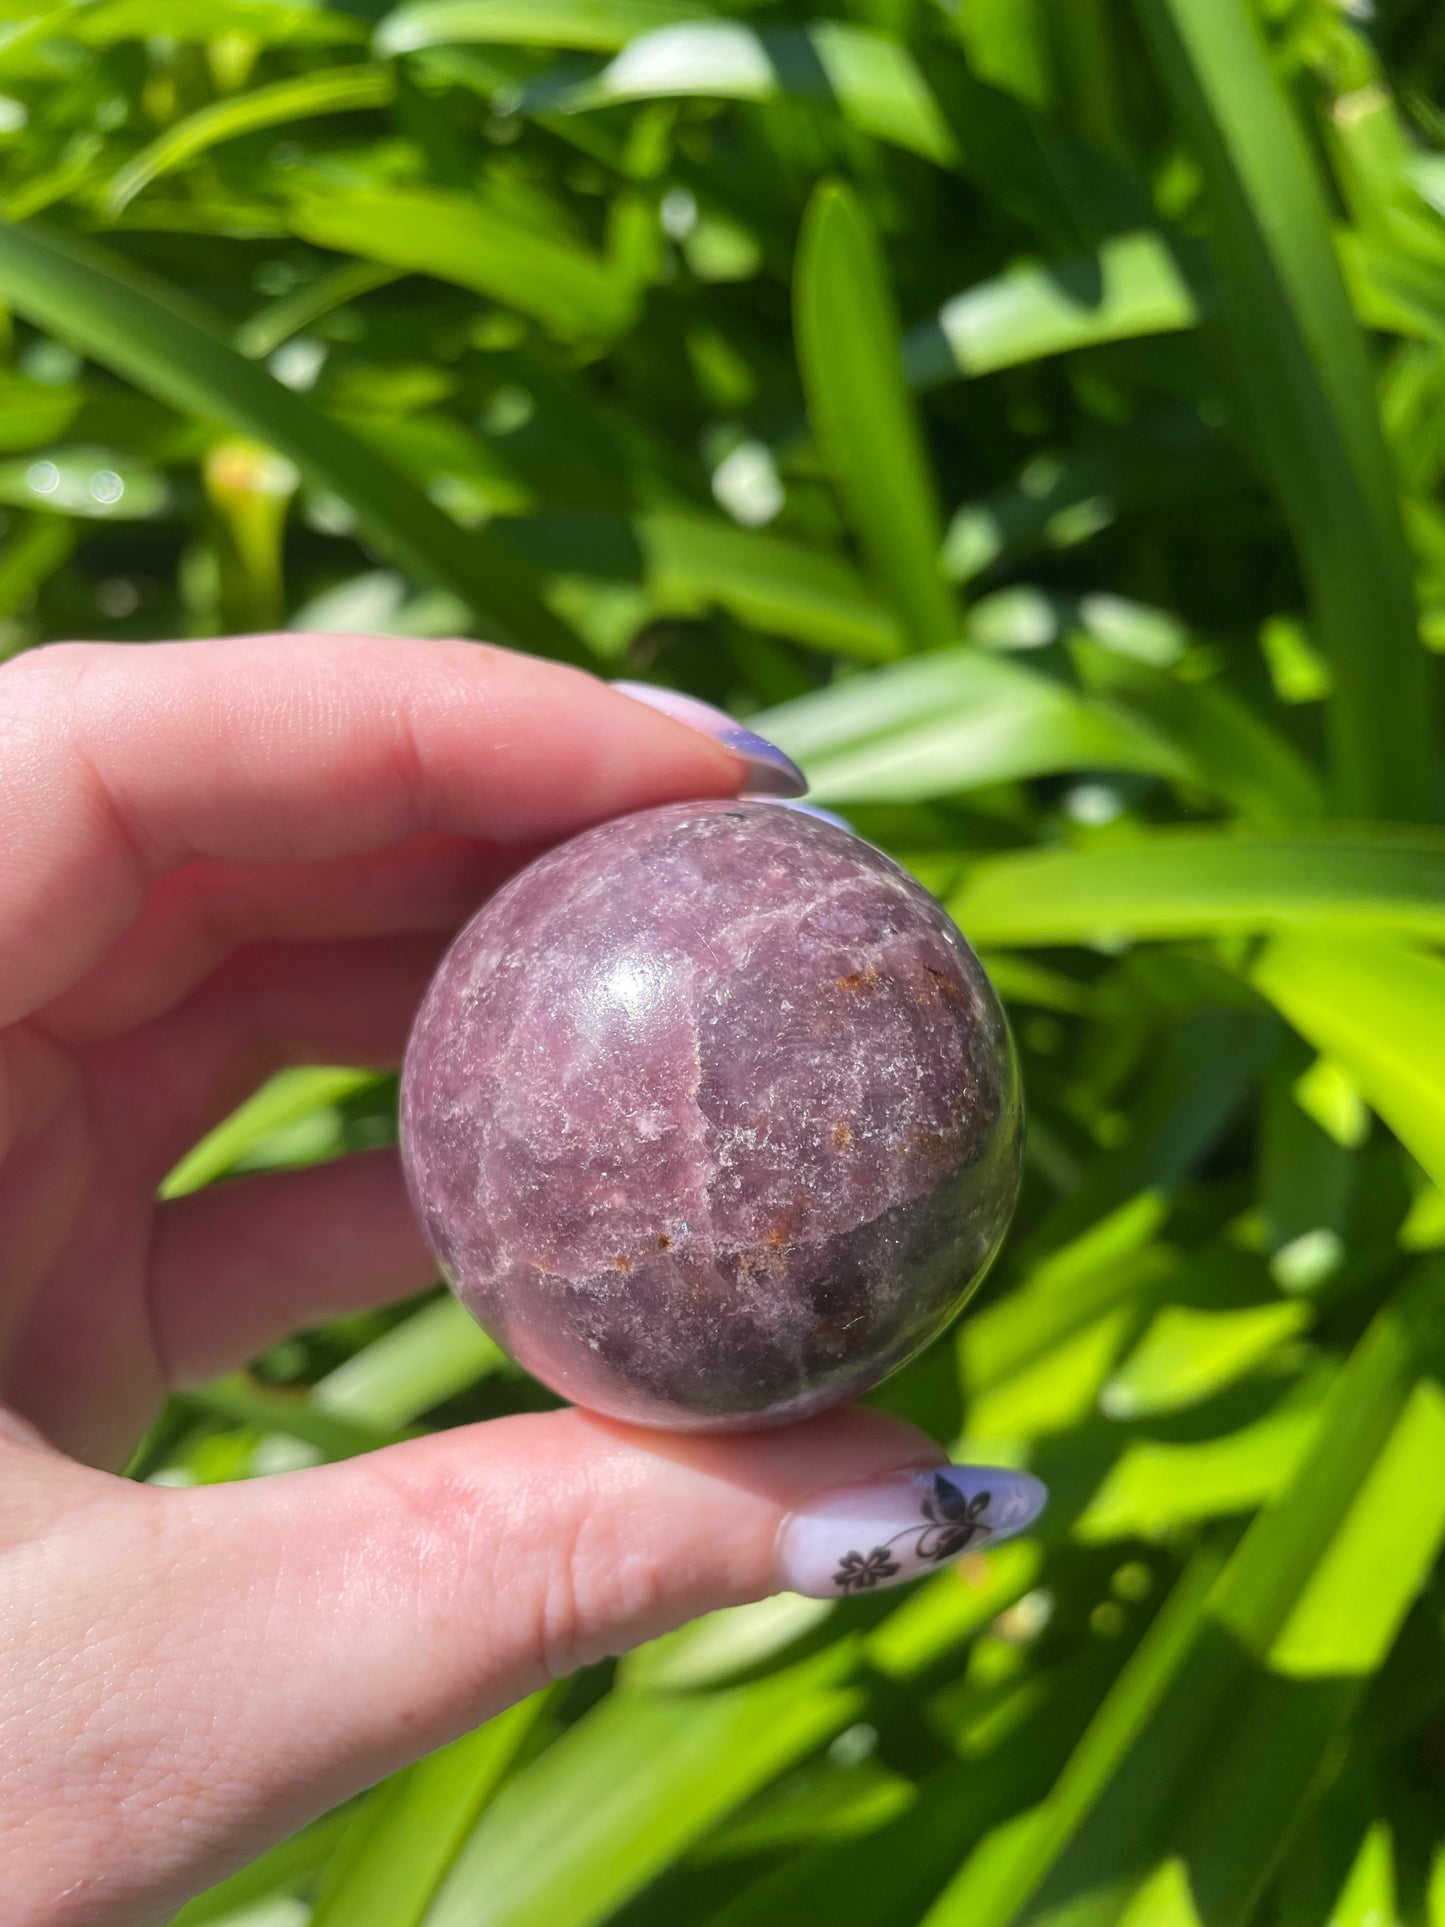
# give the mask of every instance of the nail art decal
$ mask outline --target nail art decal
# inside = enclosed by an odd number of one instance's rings
[[[808,784],[801,770],[781,749],[714,706],[676,690],[620,679],[609,686],[724,745],[749,763],[749,772],[743,789],[749,793],[776,798],[795,798],[805,794]]]
[[[879,1481],[818,1496],[784,1523],[777,1550],[782,1585],[813,1597],[834,1597],[901,1583],[957,1558],[966,1550],[1010,1537],[1026,1529],[1040,1514],[1048,1496],[1042,1483],[1028,1474],[1002,1468],[946,1466],[896,1474]]]

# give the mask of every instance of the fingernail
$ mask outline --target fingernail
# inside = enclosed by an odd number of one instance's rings
[[[853,833],[853,827],[843,816],[817,805],[791,798],[776,796],[771,796],[761,799],[802,814],[806,814]]]
[[[1039,1515],[1047,1502],[1047,1488],[1030,1474],[1001,1468],[951,1465],[895,1473],[879,1480],[819,1494],[783,1522],[776,1546],[778,1586],[813,1598],[829,1598],[905,1583],[972,1550],[982,1549],[1024,1531]]]
[[[779,798],[799,797],[807,791],[807,781],[801,770],[784,752],[713,705],[671,689],[625,680],[612,682],[611,687],[712,738],[745,759],[750,767],[743,789]]]

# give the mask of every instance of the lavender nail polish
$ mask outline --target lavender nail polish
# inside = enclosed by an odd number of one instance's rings
[[[844,817],[818,805],[792,798],[777,796],[767,796],[761,799],[832,824],[857,835],[852,824]]]
[[[713,705],[674,690],[626,680],[612,682],[611,687],[721,743],[748,761],[749,773],[743,788],[750,793],[779,798],[795,798],[807,792],[807,780],[802,771],[782,750]]]
[[[1041,1513],[1047,1501],[1047,1488],[1029,1473],[994,1467],[949,1465],[895,1473],[882,1479],[817,1495],[784,1522],[776,1545],[779,1587],[820,1599],[902,1584],[952,1561],[968,1550],[983,1548],[1024,1531]]]

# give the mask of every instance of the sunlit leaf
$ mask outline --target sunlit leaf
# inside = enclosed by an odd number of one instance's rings
[[[932,319],[909,330],[904,356],[910,380],[924,389],[964,376],[977,376],[1102,343],[1193,328],[1199,318],[1197,302],[1162,238],[1150,232],[1120,236],[1104,244],[1096,255],[1037,266],[1021,267],[952,297]]]
[[[814,431],[858,538],[916,648],[939,648],[955,638],[958,621],[939,564],[942,527],[919,424],[901,374],[897,324],[889,295],[887,266],[866,212],[844,187],[821,187],[810,204],[799,243],[794,292],[794,312],[799,361]]]
[[[1112,1465],[1075,1524],[1074,1532],[1086,1542],[1167,1537],[1181,1528],[1214,1518],[1248,1514],[1282,1492],[1314,1436],[1328,1379],[1327,1374],[1310,1379],[1263,1417],[1236,1430],[1192,1442],[1143,1437],[1131,1441]]]
[[[74,546],[74,534],[66,521],[53,515],[37,514],[13,524],[0,557],[0,620],[7,618],[30,599],[39,585],[65,564]],[[0,658],[8,652],[0,644]]]
[[[1310,1042],[1344,1067],[1363,1096],[1409,1148],[1439,1186],[1445,1187],[1445,963],[1421,951],[1373,939],[1344,940],[1322,932],[1320,936],[1283,935],[1273,940],[1254,969],[1254,980]]]
[[[641,34],[676,24],[694,22],[711,10],[706,4],[684,0],[411,0],[381,21],[375,44],[384,53],[403,53],[425,47],[455,43],[495,43],[572,48],[600,52],[616,52]]]
[[[503,1712],[473,1732],[381,1785],[357,1814],[329,1867],[308,1927],[418,1927],[449,1868],[546,1706],[547,1696],[540,1693]]]
[[[229,33],[244,35],[265,46],[308,46],[355,43],[365,39],[360,22],[337,10],[303,0],[102,0],[102,4],[66,9],[65,32],[90,44],[104,46],[118,42],[166,35],[180,41],[209,41]]]
[[[28,449],[55,441],[69,426],[81,405],[81,392],[73,386],[33,381],[7,370],[0,370],[0,450]]]
[[[763,715],[758,725],[806,766],[812,787],[821,802],[905,801],[958,792],[1017,777],[1070,768],[1124,769],[1166,777],[1189,776],[1192,765],[1168,741],[1106,702],[1081,696],[1066,685],[1006,659],[965,649],[942,652],[861,682],[843,683]]]
[[[954,143],[928,85],[908,51],[898,42],[849,23],[825,19],[806,29],[754,28],[738,21],[701,21],[663,28],[632,41],[597,78],[560,95],[548,91],[537,95],[537,105],[576,111],[620,102],[682,96],[768,101],[792,95],[835,103],[863,131],[946,165],[954,158]]]
[[[252,1862],[249,1866],[198,1896],[173,1916],[169,1927],[211,1927],[211,1923],[234,1923],[245,1918],[248,1913],[309,1884],[341,1843],[354,1815],[345,1809],[324,1816]]]
[[[1310,1450],[1279,1497],[1264,1510],[1221,1570],[1217,1555],[1200,1556],[1136,1652],[1042,1806],[967,1864],[928,1917],[928,1925],[1116,1920],[1170,1861],[1180,1861],[1185,1878],[1170,1889],[1191,1897],[1201,1919],[1237,1918],[1265,1878],[1318,1776],[1320,1751],[1337,1734],[1358,1692],[1358,1678],[1377,1664],[1418,1590],[1425,1564],[1445,1529],[1445,1505],[1437,1485],[1411,1510],[1426,1536],[1379,1525],[1371,1500],[1384,1476],[1409,1462],[1413,1479],[1427,1449],[1438,1455],[1445,1342],[1435,1280],[1421,1279],[1379,1314],[1330,1392]],[[1369,1541],[1373,1559],[1349,1558]]]
[[[20,461],[0,461],[0,502],[48,514],[59,514],[91,520],[133,521],[155,516],[167,508],[171,495],[164,478],[157,472],[109,449],[61,447],[37,449]]]
[[[107,202],[111,212],[119,212],[150,182],[220,143],[260,129],[320,115],[382,106],[392,96],[393,80],[386,70],[357,66],[323,70],[274,83],[246,95],[219,101],[175,123],[116,174],[108,189]]]
[[[1300,1331],[1310,1320],[1307,1306],[1286,1301],[1229,1310],[1206,1310],[1172,1304],[1161,1309],[1130,1353],[1110,1378],[1100,1394],[1101,1407],[1110,1417],[1129,1418],[1186,1407],[1209,1397],[1275,1354],[1283,1342]]]
[[[1272,837],[1189,830],[1163,831],[1089,851],[1039,850],[977,862],[950,906],[959,923],[981,944],[1061,944],[1124,937],[1149,940],[1314,924],[1322,930],[1361,932],[1371,928],[1438,937],[1445,928],[1445,837],[1435,832],[1343,827]]]
[[[0,225],[0,288],[15,306],[63,334],[158,398],[209,421],[218,420],[279,450],[319,484],[351,504],[380,542],[417,567],[419,573],[455,588],[501,636],[525,637],[566,657],[581,653],[570,633],[536,599],[514,563],[483,535],[465,533],[358,442],[222,342],[208,320],[173,291],[146,281],[114,258],[35,227]]]
[[[254,1147],[283,1126],[333,1105],[375,1081],[374,1073],[350,1069],[307,1069],[281,1072],[207,1136],[173,1169],[162,1186],[162,1196],[175,1198],[199,1189],[229,1172]]]
[[[311,1401],[323,1412],[384,1428],[402,1426],[473,1385],[505,1362],[499,1346],[450,1294],[426,1306],[354,1354],[315,1384]]]
[[[614,331],[631,316],[635,292],[602,257],[557,235],[530,226],[474,197],[432,191],[378,191],[346,196],[331,194],[297,203],[289,217],[297,233],[322,246],[454,282],[533,316],[566,337]]]
[[[715,1820],[848,1722],[859,1705],[857,1693],[838,1683],[847,1661],[846,1649],[836,1649],[801,1667],[749,1686],[698,1697],[631,1692],[612,1696],[569,1731],[499,1796],[467,1843],[424,1922],[427,1927],[575,1927],[601,1920]]]
[[[1293,529],[1336,683],[1330,711],[1338,788],[1345,809],[1407,819],[1429,816],[1434,722],[1394,479],[1376,411],[1374,385],[1361,328],[1351,311],[1332,247],[1325,195],[1289,100],[1273,75],[1260,25],[1246,0],[1141,0],[1138,11],[1204,168],[1213,227],[1211,245],[1237,378],[1257,424],[1260,446]]]
[[[866,661],[886,660],[901,653],[905,645],[896,617],[873,595],[857,570],[841,557],[761,530],[742,530],[718,518],[669,508],[650,511],[637,520],[653,592],[663,607],[683,611],[715,604],[763,630]]]

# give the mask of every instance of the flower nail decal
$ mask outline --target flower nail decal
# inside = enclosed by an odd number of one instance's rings
[[[842,1556],[833,1580],[842,1592],[867,1589],[899,1573],[902,1567],[890,1553],[898,1542],[912,1539],[908,1549],[920,1564],[939,1563],[954,1557],[991,1530],[986,1518],[992,1497],[987,1489],[969,1496],[939,1474],[933,1474],[924,1489],[920,1502],[925,1524],[905,1528],[866,1554],[851,1550]]]
[[[843,1590],[861,1590],[871,1588],[880,1582],[896,1575],[901,1570],[897,1561],[889,1559],[887,1547],[876,1547],[866,1555],[853,1551],[846,1553],[840,1561],[835,1583]]]
[[[936,1569],[978,1544],[995,1544],[1027,1529],[1043,1510],[1048,1493],[1033,1475],[1010,1468],[941,1464],[925,1468],[906,1468],[851,1487],[836,1488],[813,1496],[782,1524],[777,1549],[779,1585],[815,1598],[835,1598],[898,1584]]]

